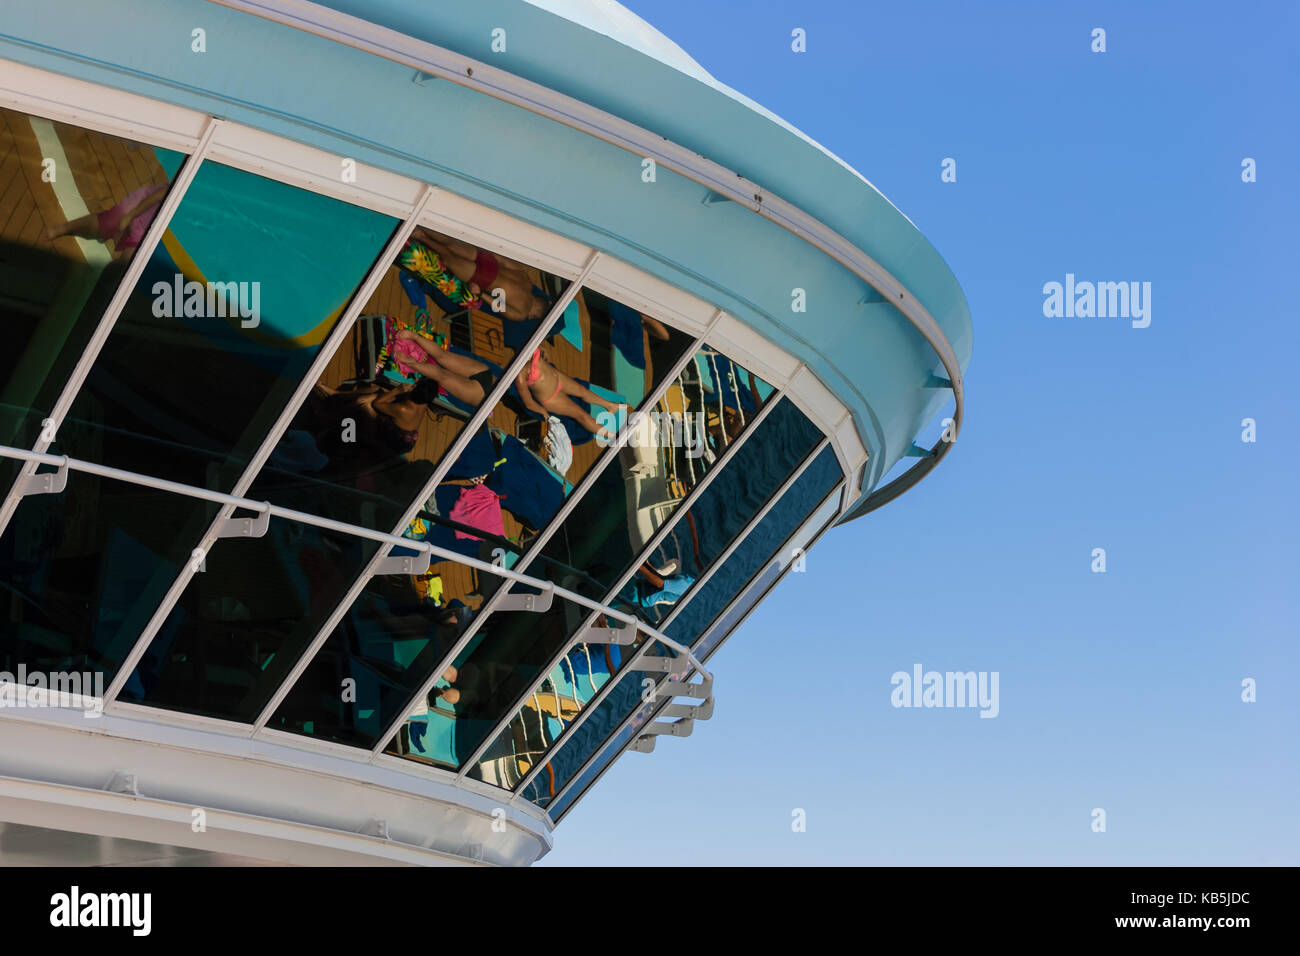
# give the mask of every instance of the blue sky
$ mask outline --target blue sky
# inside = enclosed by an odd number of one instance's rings
[[[1300,650],[1300,522],[1297,276],[1299,62],[1291,49],[1300,18],[1293,4],[945,3],[750,2],[631,0],[625,4],[680,44],[717,78],[778,113],[858,169],[918,225],[949,263],[966,292],[976,332],[959,445],[933,475],[891,506],[831,532],[713,659],[719,707],[689,740],[664,740],[652,756],[626,755],[559,826],[547,864],[1300,864]],[[928,669],[999,672],[1000,716],[981,720],[973,709],[893,709],[890,675],[918,663]],[[1044,318],[1042,286],[1069,273],[1094,281],[1151,281],[1151,326],[1136,330],[1124,319]],[[1092,28],[1107,30],[1107,53],[1090,52]],[[944,157],[957,159],[957,183],[939,181]],[[1242,158],[1257,160],[1258,182],[1241,182]],[[807,30],[807,53],[790,52],[793,28]],[[1091,572],[1093,548],[1106,548],[1107,573]],[[1243,444],[1241,420],[1257,420],[1257,442]],[[1242,679],[1257,680],[1257,702],[1241,701]],[[1092,832],[1092,808],[1106,809],[1106,833]],[[807,812],[807,832],[791,832],[793,809]]]

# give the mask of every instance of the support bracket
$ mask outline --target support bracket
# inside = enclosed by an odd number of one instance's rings
[[[652,673],[670,673],[678,666],[678,662],[675,658],[643,656],[630,665],[634,670]]]
[[[271,514],[269,506],[255,517],[233,517],[225,519],[217,533],[217,538],[259,538],[265,535],[269,527]]]
[[[413,555],[390,555],[380,560],[374,571],[374,575],[400,575],[417,576],[427,573],[431,562],[431,552],[426,550]]]
[[[583,643],[629,646],[636,643],[638,630],[635,620],[613,627],[591,626],[580,636]]]
[[[496,610],[517,611],[524,611],[538,613],[546,612],[551,608],[554,597],[554,585],[543,586],[541,594],[507,593],[500,598],[496,606]]]
[[[19,494],[23,497],[34,495],[62,493],[66,487],[69,469],[66,464],[60,466],[56,471],[30,475],[23,479]]]
[[[702,700],[707,700],[711,693],[711,687],[706,683],[692,683],[674,680],[668,680],[658,689],[661,695],[675,697],[679,696]]]
[[[926,449],[919,446],[913,442],[905,453],[905,457],[920,458],[930,458],[934,456],[934,451],[930,449]]]

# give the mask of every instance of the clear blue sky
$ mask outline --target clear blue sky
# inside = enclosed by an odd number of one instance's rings
[[[547,864],[1300,864],[1300,555],[1297,257],[1300,66],[1293,49],[1300,18],[1294,3],[1227,4],[830,2],[630,0],[625,4],[676,41],[720,80],[772,109],[860,170],[928,235],[962,282],[973,315],[976,348],[967,379],[967,424],[952,455],[917,488],[881,511],[831,532],[713,660],[719,707],[689,740],[664,740],[652,756],[627,754],[557,829]],[[891,708],[890,675],[918,663],[932,670],[999,671],[1001,715],[990,721],[972,710]],[[1070,272],[1081,279],[1152,282],[1152,323],[1043,317],[1043,285]],[[957,159],[958,182],[940,182],[942,158]],[[790,52],[792,28],[807,30],[808,52]],[[1090,52],[1092,28],[1106,28],[1107,53]],[[1090,572],[1094,547],[1107,549],[1107,573]],[[1242,158],[1257,160],[1258,182],[1241,182]],[[1257,443],[1241,442],[1244,417],[1258,421]],[[1258,702],[1241,702],[1241,681],[1256,679]],[[1092,833],[1090,812],[1106,809],[1107,832]],[[791,832],[792,809],[806,810],[807,832]]]

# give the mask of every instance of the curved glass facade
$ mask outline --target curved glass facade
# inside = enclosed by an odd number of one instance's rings
[[[754,590],[778,549],[838,492],[846,468],[796,386],[800,368],[776,373],[757,358],[772,347],[715,334],[591,288],[576,268],[554,273],[504,254],[500,238],[435,227],[411,205],[406,216],[376,211],[328,189],[272,178],[198,152],[189,155],[0,108],[0,307],[12,336],[0,364],[0,585],[0,671],[101,673],[108,701],[325,746],[418,773],[454,774],[559,816],[619,751],[648,685],[690,666],[670,642],[692,648]],[[64,488],[42,489],[30,453],[75,459]]]

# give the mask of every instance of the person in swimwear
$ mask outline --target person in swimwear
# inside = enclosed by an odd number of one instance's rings
[[[530,362],[518,375],[516,383],[518,392],[526,408],[544,418],[549,413],[573,419],[587,431],[613,441],[617,436],[602,426],[583,408],[574,401],[575,397],[600,406],[615,414],[623,407],[596,394],[560,371],[547,360],[539,348],[533,352]]]
[[[425,244],[438,255],[446,269],[460,280],[474,296],[480,296],[489,310],[507,319],[519,321],[544,317],[551,306],[549,300],[533,293],[533,281],[523,266],[466,243],[440,235],[418,226],[412,234],[412,239]],[[495,289],[501,289],[504,294],[504,311],[496,313],[493,307]]]
[[[396,338],[414,342],[426,352],[431,361],[421,362],[405,358],[401,361],[425,378],[433,381],[455,398],[467,404],[476,406],[482,403],[490,392],[496,380],[487,365],[470,357],[444,350],[440,346],[410,329],[403,329]]]
[[[48,242],[69,235],[103,242],[114,241],[114,257],[124,257],[138,247],[155,215],[170,184],[142,187],[131,192],[120,202],[109,209],[87,215],[64,223],[48,225],[39,236],[40,240]]]
[[[358,446],[375,446],[391,453],[404,453],[414,447],[419,437],[418,429],[424,419],[426,409],[414,387],[409,385],[388,389],[375,385],[370,385],[349,391],[340,391],[322,383],[317,385],[313,395],[321,402],[321,413],[326,443],[322,449],[328,454],[339,451],[339,442],[333,440],[333,433],[338,430],[335,421],[355,415],[374,424],[372,428],[362,427]]]

